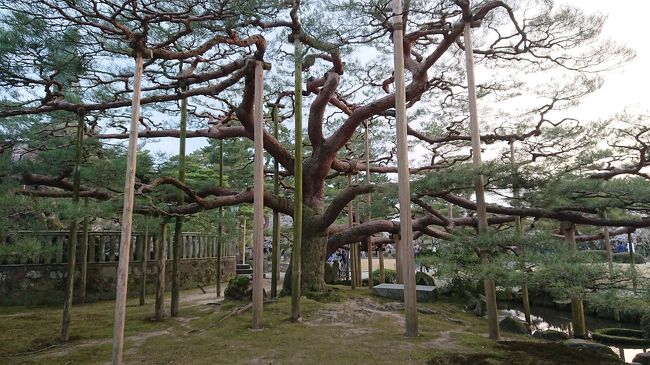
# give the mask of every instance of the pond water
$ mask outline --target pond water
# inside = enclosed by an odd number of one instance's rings
[[[545,330],[557,330],[569,334],[571,318],[570,312],[566,312],[534,305],[531,309],[532,331]],[[604,328],[611,328],[620,327],[634,329],[639,329],[639,324],[621,323],[612,320],[604,319],[592,316],[585,316],[586,324],[589,331]],[[643,352],[645,351],[641,349],[635,349],[611,347],[624,361],[630,363],[636,354]],[[522,310],[516,306],[504,304],[506,307],[500,310],[500,318],[509,315],[525,321],[525,316]]]

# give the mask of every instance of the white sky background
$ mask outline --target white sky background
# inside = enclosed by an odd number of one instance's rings
[[[650,113],[650,89],[650,33],[647,29],[644,21],[635,20],[634,15],[650,13],[650,1],[644,0],[631,0],[624,3],[608,0],[564,0],[557,3],[564,3],[583,8],[587,12],[600,12],[608,16],[602,35],[635,50],[636,56],[633,60],[616,69],[603,73],[604,84],[600,89],[585,97],[579,105],[569,111],[572,115],[585,122],[606,118],[614,114],[627,110],[633,114],[638,113]],[[178,138],[161,138],[155,142],[149,141],[145,148],[155,153],[160,152],[170,155],[176,155],[178,151]],[[187,143],[187,154],[207,145],[207,140],[202,138],[188,138]]]

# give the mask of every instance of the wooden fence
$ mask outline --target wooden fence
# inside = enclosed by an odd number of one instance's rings
[[[5,235],[0,241],[2,248],[0,252],[0,265],[57,264],[67,263],[67,252],[69,237],[69,231],[16,231]],[[90,231],[88,239],[88,263],[107,263],[119,261],[120,243],[120,231]],[[194,232],[184,232],[182,236],[183,254],[181,259],[197,259],[217,257],[217,235]],[[159,235],[149,234],[145,243],[145,234],[141,232],[133,232],[130,251],[130,261],[139,262],[146,256],[147,260],[155,260],[159,257],[157,240]],[[222,257],[236,256],[238,245],[234,242],[224,242],[222,246]],[[174,236],[169,234],[164,246],[167,259],[173,259],[172,245]],[[81,242],[84,234],[80,234],[77,253],[79,258]]]

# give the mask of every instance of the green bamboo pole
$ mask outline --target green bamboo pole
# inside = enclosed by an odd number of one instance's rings
[[[75,150],[75,159],[73,175],[73,205],[75,209],[73,217],[71,221],[71,227],[68,245],[68,258],[67,267],[66,286],[63,315],[62,320],[61,341],[66,342],[69,340],[70,332],[71,308],[73,303],[74,281],[74,277],[76,262],[76,255],[78,236],[78,219],[77,217],[79,204],[80,186],[80,173],[83,151],[83,140],[85,112],[81,111],[78,114],[78,120],[76,133]]]
[[[217,298],[221,297],[222,285],[222,258],[223,236],[223,208],[221,205],[218,209],[218,216],[219,220],[218,224],[217,245],[216,273],[216,286]],[[219,187],[224,187],[223,170],[223,145],[224,145],[222,138],[219,142]]]
[[[301,305],[300,301],[301,289],[301,254],[303,214],[303,174],[302,167],[303,161],[302,138],[302,44],[297,34],[294,41],[295,64],[294,97],[295,139],[295,158],[294,162],[295,194],[293,243],[292,254],[292,287],[291,318],[296,321],[300,319],[301,315]]]
[[[272,251],[272,263],[271,286],[271,298],[277,298],[277,289],[280,272],[279,268],[280,250],[280,230],[279,211],[275,210],[273,212]],[[281,107],[277,104],[272,104],[273,137],[277,140],[279,139],[279,121],[278,108]],[[279,196],[279,163],[276,157],[274,159],[273,190],[275,196]]]

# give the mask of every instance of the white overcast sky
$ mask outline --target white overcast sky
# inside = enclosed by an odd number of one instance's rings
[[[650,13],[650,1],[644,0],[629,0],[625,2],[606,0],[564,0],[557,3],[565,3],[580,7],[589,12],[599,12],[608,16],[603,32],[603,36],[607,37],[636,51],[636,56],[633,60],[619,68],[607,72],[603,76],[605,82],[602,88],[584,98],[581,104],[573,110],[582,121],[589,121],[607,117],[627,109],[632,113],[650,113],[650,104],[648,88],[650,88],[650,33],[645,22],[638,15]],[[165,138],[155,142],[148,142],[145,148],[153,152],[163,152],[170,155],[178,154],[178,140],[174,138]],[[207,141],[201,138],[188,139],[187,148],[187,154],[206,145]]]

